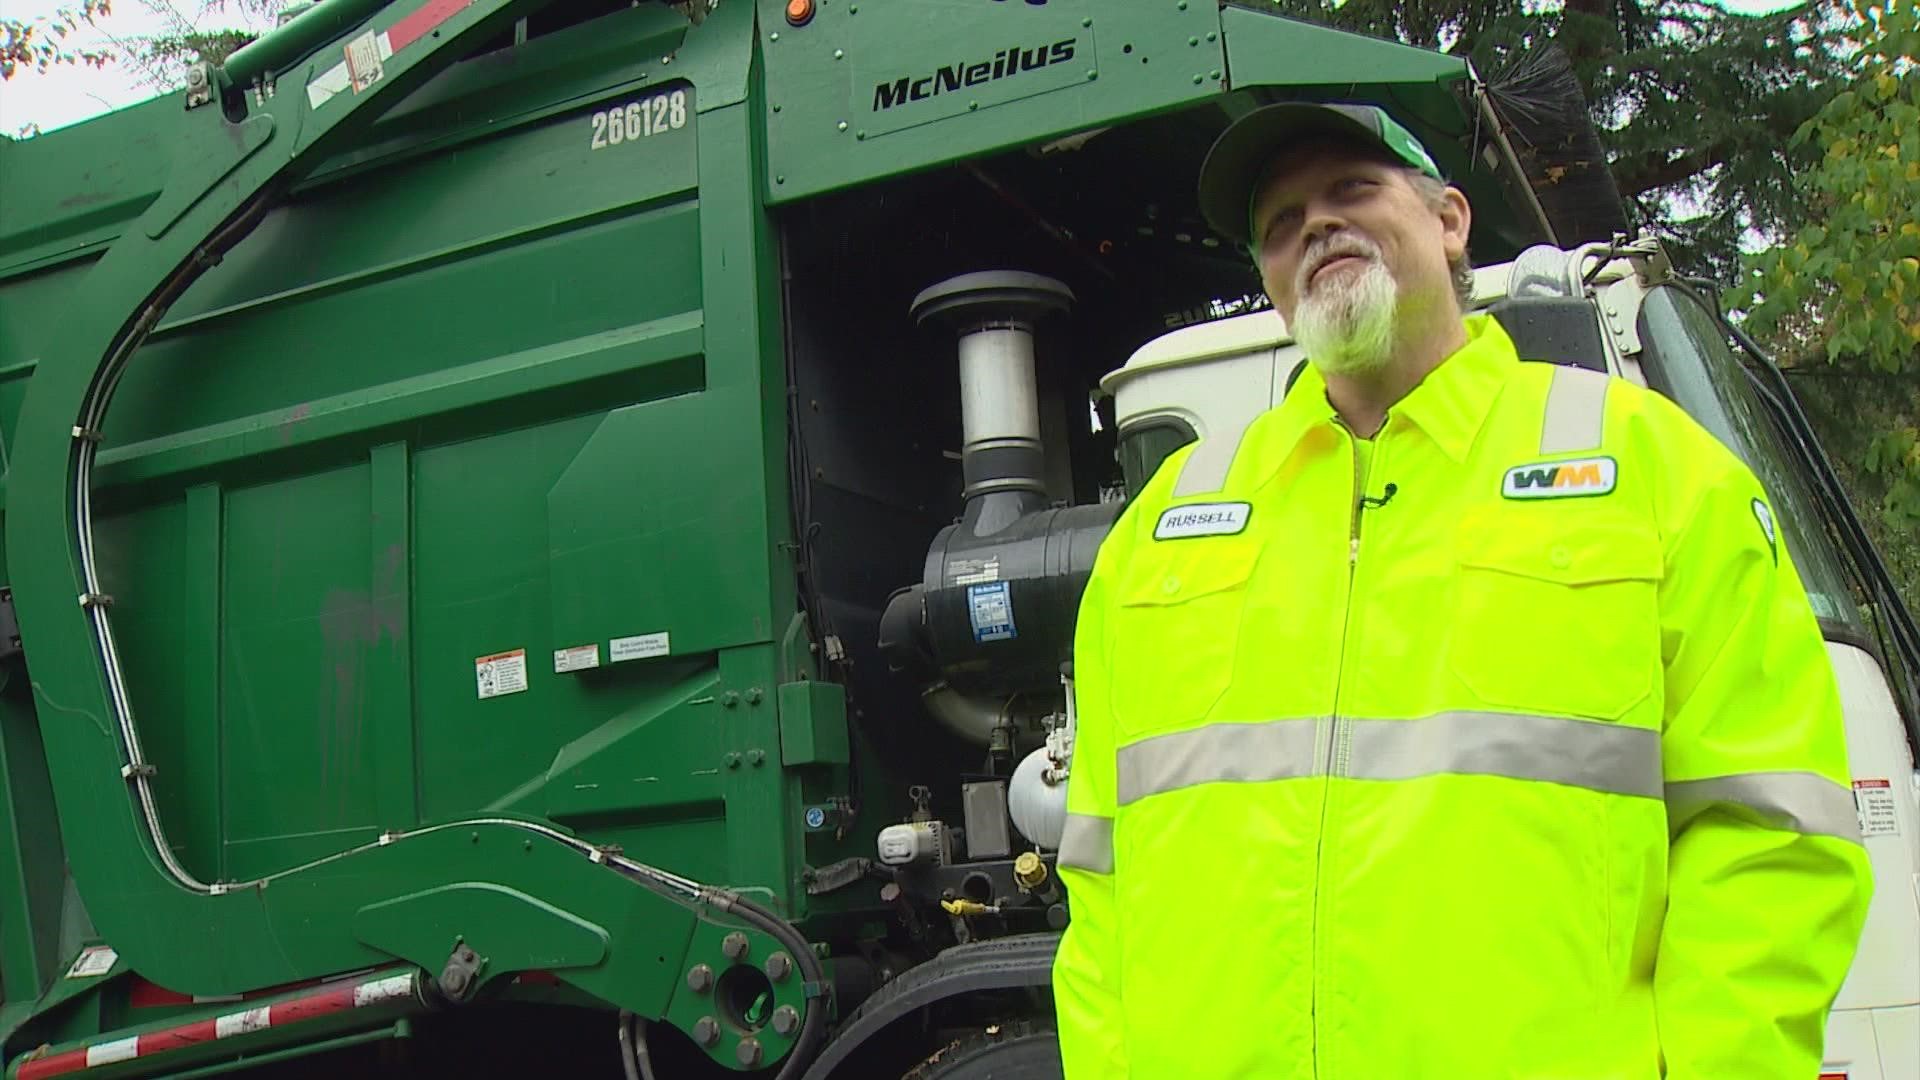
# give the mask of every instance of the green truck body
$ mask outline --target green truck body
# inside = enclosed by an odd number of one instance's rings
[[[874,644],[881,611],[962,507],[952,341],[912,325],[914,294],[958,273],[1008,268],[1047,274],[1075,290],[1071,332],[1052,330],[1038,391],[1058,499],[1093,504],[1114,476],[1112,438],[1087,422],[1088,391],[1146,340],[1259,288],[1246,257],[1205,234],[1191,196],[1200,155],[1231,115],[1282,96],[1388,102],[1475,199],[1477,260],[1596,237],[1555,233],[1465,62],[1210,1],[825,0],[798,26],[781,0],[708,4],[328,0],[177,93],[33,140],[0,143],[1,579],[22,645],[0,663],[0,1037],[9,1078],[97,1050],[86,1076],[225,1069],[406,1035],[472,1001],[534,1031],[536,1007],[614,1014],[675,1028],[716,1073],[812,1057],[861,996],[951,944],[943,911],[889,893],[871,861],[879,828],[921,816],[951,819],[982,754],[942,731]],[[349,972],[360,986],[403,977],[405,993],[361,992],[364,1007],[150,1051],[140,1039],[256,1004],[302,1000]],[[950,921],[983,937],[1043,940],[1062,914],[1043,889],[996,920]],[[1045,996],[1032,973],[991,989]]]

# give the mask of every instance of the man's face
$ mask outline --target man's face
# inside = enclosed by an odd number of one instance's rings
[[[1439,304],[1454,305],[1449,261],[1464,251],[1469,220],[1464,196],[1452,190],[1438,208],[1412,183],[1412,172],[1354,147],[1330,144],[1290,152],[1288,160],[1271,170],[1255,196],[1252,218],[1256,258],[1267,294],[1316,363],[1333,372],[1375,369],[1387,361],[1396,323]]]

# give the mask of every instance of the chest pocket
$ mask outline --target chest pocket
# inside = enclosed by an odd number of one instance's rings
[[[1649,695],[1662,661],[1656,592],[1663,570],[1660,550],[1653,536],[1621,524],[1577,521],[1563,524],[1527,511],[1550,508],[1517,507],[1462,523],[1455,536],[1455,604],[1449,619],[1447,661],[1450,671],[1481,704],[1502,710],[1612,720],[1622,719]]]
[[[1138,551],[1126,571],[1124,586],[1118,591],[1110,653],[1113,659],[1114,710],[1123,736],[1133,737],[1186,728],[1205,720],[1233,678],[1248,585],[1261,550],[1259,545],[1244,537],[1163,541]]]

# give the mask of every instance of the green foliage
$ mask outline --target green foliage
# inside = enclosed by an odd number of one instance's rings
[[[1860,46],[1852,61],[1851,88],[1836,95],[1791,138],[1816,153],[1816,164],[1798,179],[1807,219],[1782,242],[1747,259],[1745,275],[1728,296],[1729,306],[1747,311],[1746,327],[1784,356],[1817,423],[1857,475],[1857,496],[1870,496],[1878,511],[1873,522],[1901,565],[1908,596],[1920,596],[1920,215],[1920,76],[1912,61],[1920,44],[1920,8],[1854,2],[1845,5]]]
[[[1560,4],[1514,0],[1427,0],[1410,4],[1375,0],[1276,0],[1266,6],[1292,15],[1467,56],[1482,75],[1496,84],[1518,56],[1549,42],[1561,48],[1573,65],[1634,228],[1659,235],[1678,264],[1725,281],[1738,269],[1740,241],[1753,231],[1776,236],[1791,229],[1803,216],[1793,175],[1817,164],[1816,150],[1789,141],[1844,83],[1847,70],[1846,20],[1837,0],[1816,0],[1765,15],[1745,15],[1702,0],[1574,0]]]
[[[8,78],[24,67],[43,72],[59,64],[80,64],[103,68],[115,62],[131,69],[156,93],[170,92],[184,86],[188,68],[199,63],[219,64],[272,25],[290,0],[203,0],[184,6],[173,0],[135,0],[137,5],[160,17],[167,30],[157,34],[111,37],[113,48],[76,50],[65,46],[65,40],[83,25],[96,25],[110,13],[110,0],[79,0],[78,6],[61,8],[52,16],[29,23],[0,17],[0,78]]]
[[[10,79],[22,66],[42,72],[57,64],[81,64],[103,68],[110,58],[107,53],[95,50],[75,50],[68,45],[66,39],[83,25],[93,24],[97,18],[110,12],[110,0],[81,0],[80,5],[58,8],[54,14],[28,21],[0,16],[0,79]]]

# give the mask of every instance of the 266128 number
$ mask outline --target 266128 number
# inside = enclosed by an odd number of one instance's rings
[[[687,96],[684,90],[677,90],[594,113],[592,117],[593,132],[590,145],[591,150],[598,150],[684,127],[687,121]]]

